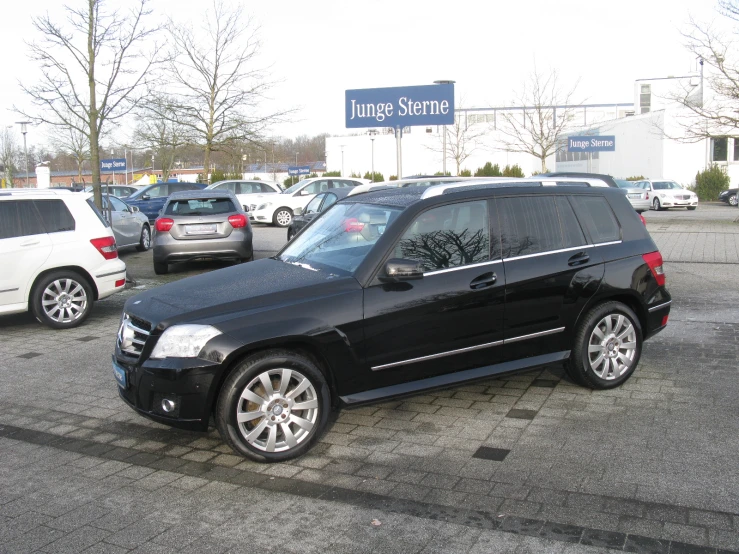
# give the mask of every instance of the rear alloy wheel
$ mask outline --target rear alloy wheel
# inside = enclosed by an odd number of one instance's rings
[[[662,208],[660,202],[658,198],[655,198],[653,202],[653,209],[656,211],[660,211]]]
[[[216,408],[216,425],[223,439],[238,453],[260,462],[277,462],[297,457],[310,449],[317,440],[326,424],[330,407],[330,396],[325,378],[312,361],[301,355],[289,351],[272,350],[250,356],[238,365],[223,385]]]
[[[291,209],[284,207],[277,209],[273,218],[273,223],[280,227],[288,227],[292,222],[293,214]]]
[[[92,307],[93,297],[91,286],[85,278],[75,272],[67,271],[55,271],[43,277],[34,287],[31,297],[31,308],[38,321],[52,328],[63,329],[75,327],[81,324],[89,315]]]
[[[575,341],[567,367],[568,374],[579,383],[594,389],[609,389],[620,385],[632,375],[639,361],[642,345],[642,333],[639,320],[631,309],[619,302],[608,302],[594,308],[587,314],[578,327],[575,337]]]
[[[155,275],[164,275],[168,273],[168,265],[169,264],[155,261],[153,263]]]
[[[734,195],[730,195],[728,199],[728,204],[731,206],[737,206],[738,202],[737,196],[735,193]]]
[[[150,230],[148,225],[144,225],[141,232],[140,241],[136,248],[139,252],[143,252],[148,251],[151,245],[151,237]]]

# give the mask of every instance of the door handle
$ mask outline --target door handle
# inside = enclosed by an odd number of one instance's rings
[[[27,246],[31,246],[36,245],[40,243],[40,240],[38,239],[33,239],[25,241],[19,244],[23,247]]]
[[[584,252],[580,252],[569,258],[568,263],[569,266],[576,266],[584,264],[589,261],[589,255]]]
[[[495,284],[497,280],[497,275],[493,272],[488,272],[474,279],[470,283],[470,288],[474,290],[482,289]]]

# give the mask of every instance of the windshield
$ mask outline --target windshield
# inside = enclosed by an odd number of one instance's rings
[[[295,192],[299,189],[304,185],[307,184],[303,181],[301,181],[285,190],[281,191],[282,194],[291,194]]]
[[[351,275],[361,263],[377,241],[402,210],[397,208],[366,204],[339,203],[333,206],[287,245],[277,258],[283,262],[296,264],[310,269],[327,271],[343,275]]]
[[[683,189],[680,185],[674,182],[653,182],[653,188],[656,190]]]

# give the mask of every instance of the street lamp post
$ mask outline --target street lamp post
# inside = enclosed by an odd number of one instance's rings
[[[445,176],[446,174],[446,163],[447,159],[446,138],[447,132],[446,125],[442,126],[443,136],[443,164],[442,171]],[[436,84],[443,85],[446,84],[453,84],[456,82],[452,80],[438,80],[433,82]]]
[[[344,177],[344,146],[346,145],[341,145],[341,176]]]
[[[295,155],[295,164],[296,170],[297,172],[298,160],[298,156],[299,152],[296,152]],[[293,182],[292,180],[293,186],[295,183],[295,176],[293,176]]]
[[[26,139],[27,129],[27,125],[31,123],[26,121],[16,123],[21,125],[21,131],[23,135],[24,141],[24,150],[25,164],[26,184],[26,188],[30,187],[29,186],[28,164],[27,145]]]
[[[373,136],[377,134],[377,131],[371,128],[368,133],[369,133],[371,141],[371,182],[375,182],[374,161],[374,143],[375,137]]]

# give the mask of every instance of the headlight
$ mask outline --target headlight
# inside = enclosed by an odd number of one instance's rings
[[[262,210],[267,208],[271,206],[272,204],[271,202],[267,202],[267,203],[262,204],[257,207],[257,210]]]
[[[175,325],[165,330],[159,339],[150,357],[154,359],[161,359],[169,357],[188,358],[192,358],[196,357],[207,342],[214,337],[220,335],[221,331],[211,326],[206,325],[188,324]]]

